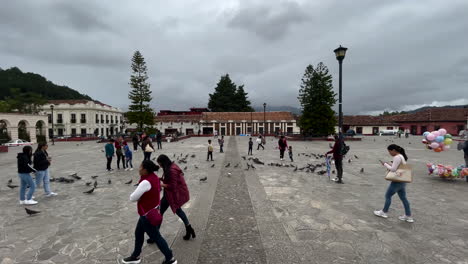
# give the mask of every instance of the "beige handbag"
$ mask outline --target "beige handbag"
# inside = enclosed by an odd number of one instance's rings
[[[148,143],[145,148],[145,152],[154,152],[154,150]]]
[[[412,166],[406,163],[403,157],[401,156],[402,159],[404,163],[401,163],[398,168],[395,172],[389,171],[387,173],[385,177],[386,180],[394,182],[398,182],[411,183],[412,181],[413,175]]]

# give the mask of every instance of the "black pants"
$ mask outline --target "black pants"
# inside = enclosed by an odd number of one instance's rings
[[[136,141],[134,141],[133,144],[134,151],[137,151],[138,149],[138,142]]]
[[[257,150],[259,150],[260,146],[264,151],[264,148],[263,144],[259,143],[261,144],[258,144]]]
[[[337,172],[337,178],[341,180],[343,175],[343,163],[342,159],[335,159],[335,165]]]
[[[107,157],[107,170],[111,170],[112,156],[108,157],[107,155],[106,159]]]
[[[289,153],[289,157],[292,163],[294,161],[293,158],[293,153]]]
[[[144,160],[150,160],[152,152],[144,152]]]
[[[157,141],[157,149],[162,149],[162,143],[159,139],[159,141]]]
[[[252,152],[253,148],[251,147],[249,147],[248,151],[248,155],[253,155]]]
[[[122,162],[122,165],[125,170],[126,167],[125,162],[125,158],[122,152],[118,152],[116,153],[117,159],[117,168],[120,169],[120,162]]]
[[[164,215],[165,211],[169,208],[169,203],[166,198],[166,194],[165,193],[162,199],[161,198],[160,207],[160,211],[161,215]],[[180,208],[179,207],[176,211],[176,213],[183,222],[185,226],[186,226],[190,225],[189,221],[184,211]]]
[[[135,231],[135,246],[133,251],[132,256],[139,257],[141,253],[144,240],[144,234],[147,233],[151,240],[155,241],[155,242],[159,249],[164,255],[167,261],[172,259],[173,255],[172,251],[165,240],[161,235],[159,231],[160,226],[154,226],[149,223],[145,216],[140,216]]]
[[[213,160],[213,152],[209,151],[207,154],[207,161],[208,161],[210,157],[212,162]]]
[[[285,150],[280,149],[280,159],[283,159],[284,158],[284,154]]]
[[[223,153],[224,152],[223,149],[223,145],[221,143],[220,148],[220,152]]]

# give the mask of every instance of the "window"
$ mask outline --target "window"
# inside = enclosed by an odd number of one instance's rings
[[[101,134],[99,135],[104,136],[104,128],[101,128]]]
[[[57,122],[58,124],[62,124],[63,122],[62,114],[58,114],[57,117]],[[63,134],[63,131],[62,132]]]
[[[86,128],[82,128],[81,131],[81,135],[82,137],[86,137],[87,133]]]
[[[288,122],[287,125],[289,126],[293,126],[293,123],[292,122]]]
[[[236,126],[240,126],[242,124],[240,123],[236,123]],[[239,132],[239,134],[240,134],[240,133]]]
[[[51,123],[52,121],[52,115],[50,114],[48,114],[48,123]]]
[[[101,113],[101,120],[100,118],[102,124],[103,122],[104,124],[104,117]],[[102,132],[102,134],[103,134],[103,133]]]
[[[393,130],[393,127],[387,127],[387,130]]]
[[[106,115],[106,123],[109,123],[109,117],[110,116]]]
[[[114,118],[115,117],[111,116],[111,124],[115,123],[114,122]]]
[[[82,123],[86,123],[86,114],[81,114],[81,118],[80,122]]]
[[[293,128],[291,127],[287,127],[287,131],[288,135],[289,133],[293,133]]]
[[[76,136],[76,128],[72,128],[71,131],[71,136],[74,137]]]
[[[275,125],[278,126],[281,124],[278,122],[276,122]]]
[[[60,137],[64,136],[63,135],[64,130],[61,128],[59,128],[58,131],[58,136]]]
[[[96,119],[96,123],[99,123],[99,116],[97,113],[95,119]]]
[[[362,134],[363,128],[364,127],[356,127],[356,133],[358,134]]]
[[[71,123],[76,123],[76,114],[71,114]]]

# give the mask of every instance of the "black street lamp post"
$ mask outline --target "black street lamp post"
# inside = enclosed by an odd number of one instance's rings
[[[50,105],[51,113],[51,118],[52,130],[51,134],[52,140],[52,145],[54,145],[54,121],[53,123],[54,119],[54,113],[53,115],[54,105],[52,104]]]
[[[264,136],[265,136],[267,132],[266,127],[266,105],[268,104],[264,103],[263,102],[264,112],[264,117],[263,130],[264,130],[263,132]]]
[[[343,134],[342,128],[343,124],[342,104],[342,63],[346,53],[347,49],[347,48],[341,46],[334,50],[336,57],[339,62],[339,125],[338,123],[339,129],[339,134]]]

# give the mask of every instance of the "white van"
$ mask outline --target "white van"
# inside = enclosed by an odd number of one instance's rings
[[[397,135],[398,131],[399,130],[382,130],[380,131],[379,132],[379,136],[386,135]]]

